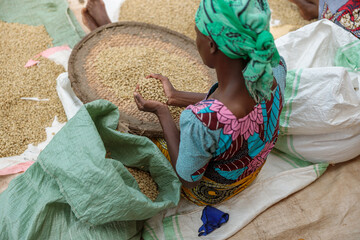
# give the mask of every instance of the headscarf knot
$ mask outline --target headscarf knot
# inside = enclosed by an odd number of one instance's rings
[[[258,37],[256,43],[256,49],[260,51],[263,50],[268,50],[276,47],[274,45],[274,40],[272,35],[269,31],[265,30],[258,35]]]

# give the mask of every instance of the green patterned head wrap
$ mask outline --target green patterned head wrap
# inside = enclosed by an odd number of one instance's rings
[[[269,31],[270,11],[268,4],[266,0],[202,0],[196,15],[196,25],[200,32],[207,36],[211,36],[222,52],[231,59],[250,59],[243,72],[247,89],[256,102],[259,102],[265,98],[268,99],[271,97],[271,89],[273,82],[273,78],[272,67],[274,67],[280,62],[280,57],[275,45],[273,37]]]

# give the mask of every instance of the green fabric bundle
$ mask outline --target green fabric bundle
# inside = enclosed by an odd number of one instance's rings
[[[0,195],[0,239],[139,239],[144,220],[153,216],[163,210],[177,205],[180,198],[180,183],[171,165],[154,143],[147,138],[119,132],[115,130],[118,124],[119,112],[116,106],[105,100],[97,100],[82,107],[79,111],[61,130],[41,153],[37,161],[23,174],[14,179],[6,190]],[[149,171],[159,188],[159,197],[153,202],[141,193],[135,180],[123,165],[134,167],[144,167],[143,169]],[[110,151],[112,159],[105,158],[106,151]]]
[[[210,36],[216,43],[221,51],[230,58],[235,59],[241,58],[246,59],[250,59],[243,73],[248,91],[255,101],[259,102],[265,98],[269,99],[271,95],[271,89],[273,81],[272,67],[279,65],[280,57],[275,45],[273,37],[269,31],[270,11],[267,1],[239,0],[202,0],[196,15],[196,25],[200,32],[207,36]]]

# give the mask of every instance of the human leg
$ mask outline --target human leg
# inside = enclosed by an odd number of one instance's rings
[[[83,8],[81,11],[82,16],[82,20],[85,26],[91,31],[97,28],[98,27],[99,27],[96,22],[93,18],[89,13],[87,9],[88,8]]]
[[[290,0],[288,1],[292,2],[298,6],[301,15],[305,20],[309,20],[314,19],[318,17],[318,12],[319,0]]]
[[[111,21],[107,14],[103,0],[88,0],[86,7],[82,10],[83,21],[86,26],[91,30],[106,24],[111,23]]]

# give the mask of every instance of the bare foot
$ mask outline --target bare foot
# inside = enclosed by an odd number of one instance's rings
[[[318,0],[288,0],[291,2],[297,5],[299,9],[299,11],[302,17],[306,20],[310,20],[314,19],[318,17]]]
[[[108,16],[105,8],[105,4],[104,4],[103,0],[88,0],[86,7],[87,11],[88,9],[89,14],[95,21],[98,27],[99,27],[106,24],[111,23],[111,21]]]
[[[91,31],[99,27],[94,19],[89,13],[88,9],[87,8],[83,8],[81,11],[82,16],[82,20],[85,26]]]

